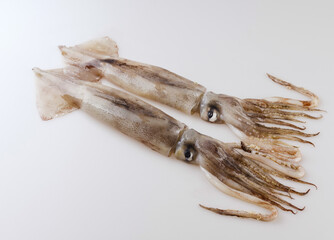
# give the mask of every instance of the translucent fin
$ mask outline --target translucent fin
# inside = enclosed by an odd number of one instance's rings
[[[42,77],[43,71],[38,68],[33,69],[36,75],[36,101],[37,107],[40,117],[44,120],[50,120],[56,117],[62,116],[73,111],[78,107],[70,103],[63,98],[61,93],[59,89],[51,84]]]
[[[93,40],[71,47],[59,46],[60,51],[65,58],[65,61],[69,64],[78,64],[85,63],[93,61],[97,59],[111,58],[118,58],[118,48],[117,44],[113,40],[108,37],[105,37]]]
[[[40,117],[44,120],[49,120],[66,114],[78,109],[78,106],[68,97],[65,96],[74,91],[75,93],[75,86],[80,84],[80,82],[96,82],[101,78],[99,72],[82,69],[72,66],[62,69],[42,70],[38,68],[34,68],[33,70],[36,76],[36,88],[37,106]],[[75,84],[68,84],[72,81],[76,81]]]

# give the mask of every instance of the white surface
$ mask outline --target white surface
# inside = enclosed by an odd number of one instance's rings
[[[0,3],[0,36],[1,69],[0,106],[1,112],[0,139],[0,239],[49,239],[254,239],[330,239],[332,230],[334,165],[332,150],[333,134],[334,19],[333,1],[187,1],[73,1],[4,1]],[[210,90],[242,97],[265,97],[275,95],[301,97],[273,84],[264,76],[267,72],[312,90],[320,96],[321,102],[320,107],[328,111],[323,120],[308,122],[309,131],[322,131],[318,137],[313,138],[316,148],[303,144],[304,165],[307,171],[305,179],[314,182],[319,186],[319,190],[312,189],[309,195],[297,198],[294,202],[300,206],[306,205],[306,210],[295,215],[281,211],[276,221],[266,223],[217,215],[199,208],[198,203],[224,208],[255,209],[249,205],[222,194],[209,184],[198,168],[176,160],[165,158],[114,130],[103,125],[79,111],[49,122],[41,122],[35,107],[35,95],[32,67],[55,68],[63,66],[56,46],[62,44],[71,45],[102,36],[110,36],[118,43],[121,56],[131,59],[164,67],[206,86]],[[194,117],[187,116],[167,107],[154,104],[192,127],[204,133],[226,141],[238,140],[226,127],[206,123]]]

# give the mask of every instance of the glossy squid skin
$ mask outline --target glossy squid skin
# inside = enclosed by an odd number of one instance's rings
[[[166,156],[173,156],[178,159],[200,165],[208,178],[218,189],[232,196],[268,209],[270,213],[266,214],[234,210],[225,210],[200,206],[204,208],[219,214],[249,218],[265,221],[270,221],[277,217],[277,207],[295,213],[291,209],[304,210],[293,205],[280,197],[282,195],[289,197],[291,193],[301,195],[308,193],[298,192],[287,186],[280,183],[270,175],[274,175],[296,181],[303,182],[286,174],[281,169],[257,155],[246,152],[239,144],[227,144],[199,133],[154,107],[137,98],[125,93],[98,83],[94,83],[97,77],[89,72],[85,73],[74,68],[45,71],[35,68],[37,88],[37,102],[40,115],[45,121],[64,114],[76,109],[80,109],[107,123],[123,133],[141,142],[152,149]]]

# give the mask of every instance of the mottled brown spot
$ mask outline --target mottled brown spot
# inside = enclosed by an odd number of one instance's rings
[[[247,146],[246,145],[242,140],[241,142],[241,146],[242,150],[244,150],[246,152],[251,153],[252,152],[250,148]]]
[[[89,69],[88,70],[95,68],[95,66],[90,64],[86,64],[88,65],[85,65],[85,69]]]

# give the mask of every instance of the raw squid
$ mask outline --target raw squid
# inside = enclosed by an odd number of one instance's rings
[[[241,99],[223,94],[216,94],[206,90],[206,88],[185,78],[159,67],[141,63],[119,57],[117,44],[107,36],[100,39],[94,40],[72,47],[59,46],[61,51],[67,63],[71,65],[76,65],[88,70],[94,71],[99,76],[126,90],[139,96],[153,100],[170,106],[188,114],[198,114],[203,120],[215,123],[225,123],[238,135],[249,150],[271,159],[277,163],[289,165],[301,160],[301,154],[298,148],[281,140],[289,140],[312,144],[311,142],[301,138],[319,135],[317,134],[304,133],[305,127],[300,127],[291,122],[303,122],[298,117],[317,119],[323,117],[310,115],[301,111],[317,111],[318,98],[314,93],[286,82],[268,74],[269,78],[274,82],[307,96],[310,100],[306,101],[277,97],[265,99]],[[283,128],[268,126],[268,124],[289,127]]]
[[[230,195],[266,209],[268,213],[233,210],[225,210],[203,206],[202,207],[219,214],[249,218],[265,221],[276,219],[278,213],[277,208],[294,213],[303,210],[287,201],[284,197],[292,198],[290,194],[304,195],[309,191],[301,192],[279,182],[275,177],[279,177],[306,184],[311,184],[298,179],[303,173],[302,168],[297,165],[293,168],[280,165],[262,156],[252,153],[244,146],[234,143],[225,143],[199,133],[156,108],[141,100],[128,94],[96,82],[99,78],[95,72],[74,67],[69,67],[64,69],[49,70],[45,71],[37,68],[33,69],[36,75],[37,97],[37,105],[40,116],[44,120],[49,120],[55,117],[61,116],[74,110],[80,109],[112,126],[121,132],[139,141],[150,148],[168,157],[174,157],[189,163],[197,164],[204,171],[210,182],[214,184],[218,189]]]

